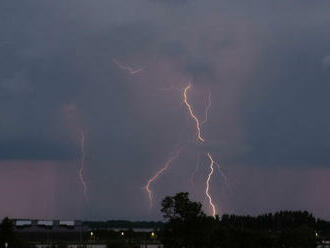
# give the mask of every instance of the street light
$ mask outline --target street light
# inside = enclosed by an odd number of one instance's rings
[[[91,241],[95,240],[94,232],[91,231],[90,233],[90,237]]]

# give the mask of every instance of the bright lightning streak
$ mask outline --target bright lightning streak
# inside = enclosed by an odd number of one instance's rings
[[[202,121],[200,125],[203,126],[206,122],[207,124],[208,118],[208,113],[212,105],[211,96],[211,92],[209,91],[208,99],[208,103],[205,111],[205,119]]]
[[[214,165],[217,164],[212,157],[210,153],[208,151],[207,155],[210,160],[210,171],[207,178],[206,182],[206,186],[205,193],[208,199],[210,207],[212,211],[212,216],[215,217],[217,213],[216,208],[215,204],[214,206],[212,195],[210,193],[210,181],[213,175],[214,171]],[[184,102],[192,118],[195,122],[196,123],[197,135],[198,140],[204,143],[205,139],[201,137],[201,131],[200,129],[201,125],[198,118],[196,116],[193,112],[192,108],[188,101],[187,92],[192,86],[190,85],[192,84],[188,84],[184,90]],[[211,93],[209,93],[208,102],[205,115],[205,120],[202,122],[203,124],[207,122],[207,115],[212,103],[211,100]]]
[[[203,143],[205,142],[205,140],[201,135],[200,123],[198,119],[195,114],[194,114],[191,106],[188,101],[187,94],[188,90],[191,89],[192,86],[191,83],[189,83],[184,90],[184,102],[190,114],[191,118],[195,121],[196,125],[197,133],[197,140]]]
[[[192,85],[190,82],[183,90],[183,101],[192,119],[195,123],[196,127],[196,137],[198,142],[204,143],[206,140],[202,137],[201,132],[201,128],[208,120],[208,113],[212,105],[211,96],[211,92],[209,92],[208,98],[208,102],[205,111],[205,118],[201,123],[196,115],[195,115],[187,96],[188,92],[192,87]],[[206,182],[205,194],[208,200],[213,218],[216,216],[217,212],[216,206],[213,202],[213,198],[210,192],[210,182],[213,176],[214,172],[214,164],[218,167],[219,171],[224,178],[227,179],[222,171],[220,166],[212,157],[211,153],[208,151],[207,155],[210,161],[210,165],[209,166],[210,170],[207,177]],[[156,172],[155,175],[148,180],[146,185],[144,188],[148,195],[150,202],[150,207],[152,207],[152,199],[153,201],[152,194],[151,185],[166,171],[173,162],[173,161],[177,159],[181,152],[181,149],[179,149],[176,154],[170,157],[161,169]],[[194,174],[198,172],[199,166],[199,153],[198,156],[196,167],[192,175],[191,180],[193,185]],[[161,89],[164,90],[172,90],[172,87],[167,89]],[[177,87],[173,89],[178,90]]]
[[[132,67],[125,65],[122,64],[115,59],[113,59],[113,61],[119,68],[123,70],[127,70],[130,74],[135,74],[141,72],[146,68],[144,67],[136,69],[133,69]]]
[[[148,195],[150,203],[150,208],[152,208],[152,192],[151,187],[152,183],[158,179],[170,166],[173,162],[174,161],[178,158],[182,150],[181,148],[179,149],[178,149],[176,153],[168,159],[162,168],[155,173],[153,177],[150,178],[147,182],[147,183],[144,188],[146,191]]]
[[[214,166],[215,162],[212,157],[210,153],[207,153],[207,155],[210,160],[210,171],[207,178],[206,182],[206,186],[205,193],[208,199],[210,207],[211,207],[212,212],[212,216],[215,217],[216,215],[216,208],[213,202],[212,197],[210,193],[210,181],[212,176],[214,172]]]
[[[88,201],[87,190],[87,186],[86,182],[84,178],[84,168],[86,155],[85,154],[85,135],[83,130],[81,128],[80,133],[80,147],[81,157],[80,161],[79,176],[80,180],[83,190],[83,191],[86,201]]]

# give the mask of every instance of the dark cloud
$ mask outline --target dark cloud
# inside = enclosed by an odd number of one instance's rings
[[[241,159],[247,163],[256,164],[298,166],[324,166],[328,167],[330,163],[328,138],[330,134],[329,124],[330,120],[327,116],[327,107],[330,103],[327,93],[329,90],[330,74],[322,69],[319,59],[328,46],[324,41],[320,41],[317,36],[313,38],[307,37],[309,33],[293,34],[294,42],[288,43],[286,38],[273,48],[270,55],[273,59],[269,59],[268,54],[262,59],[262,65],[257,72],[255,81],[250,83],[249,93],[242,103],[241,113],[244,117],[242,127],[247,136],[247,141],[252,149]],[[310,50],[305,49],[310,46]]]
[[[55,161],[60,160],[70,160],[75,159],[79,156],[79,151],[71,144],[52,143],[48,140],[45,140],[21,139],[23,140],[14,140],[4,141],[0,146],[0,159],[3,160],[51,160]]]
[[[328,55],[329,56],[325,56],[322,60],[322,64],[325,69],[329,69],[330,67],[330,56]]]
[[[177,5],[185,4],[193,2],[193,0],[148,0],[151,2],[157,3],[157,2],[161,3],[165,3],[166,5],[166,3],[170,4]]]
[[[160,44],[160,50],[162,53],[162,54],[166,55],[171,58],[178,58],[187,56],[187,49],[185,48],[183,43],[179,41],[175,41],[167,41],[166,43]]]
[[[148,203],[142,188],[146,181],[181,144],[186,147],[182,155],[166,174],[153,186],[157,200],[168,194],[184,190],[191,191],[196,200],[202,200],[208,161],[204,152],[211,151],[225,169],[236,168],[231,177],[242,178],[251,167],[256,171],[251,188],[247,188],[249,181],[239,186],[240,194],[229,195],[225,200],[230,208],[239,212],[246,207],[251,214],[263,211],[251,198],[244,198],[245,193],[251,194],[266,185],[267,191],[260,193],[259,204],[267,207],[267,194],[272,194],[279,182],[273,180],[274,188],[264,182],[261,176],[278,169],[292,171],[298,186],[307,178],[316,183],[316,177],[308,178],[308,171],[326,170],[330,163],[329,151],[330,119],[327,113],[330,76],[328,56],[330,50],[329,19],[330,4],[326,2],[294,1],[239,1],[234,3],[226,0],[190,1],[139,0],[128,4],[120,0],[110,1],[53,1],[43,0],[18,2],[5,0],[0,3],[0,115],[0,151],[1,169],[14,181],[16,176],[24,179],[33,192],[35,178],[26,169],[16,172],[26,165],[40,175],[54,175],[54,184],[46,188],[60,198],[65,195],[66,202],[51,202],[56,206],[49,216],[70,216],[77,207],[69,198],[76,199],[80,188],[76,170],[79,163],[80,147],[79,131],[84,130],[86,137],[86,175],[93,213],[89,212],[83,202],[79,213],[82,218],[159,218],[157,206],[151,212],[147,211]],[[209,120],[201,129],[207,141],[204,145],[195,144],[195,127],[182,101],[182,90],[190,80],[194,83],[189,98],[197,116],[203,120],[209,92],[212,96],[212,105],[208,116]],[[308,191],[311,201],[315,201],[315,209],[300,198],[294,203],[288,195],[274,197],[278,208],[306,206],[318,215],[330,216],[321,206],[320,199],[312,197],[307,186],[294,189],[301,194]],[[190,177],[196,166],[196,154],[201,154],[201,167],[193,188]],[[133,75],[113,62],[115,58],[125,67],[145,69]],[[56,190],[56,183],[66,185],[75,184],[67,195],[64,187]],[[26,212],[19,210],[16,214],[28,216],[32,208]],[[47,173],[38,167],[47,164]],[[28,190],[15,189],[14,194]],[[221,198],[221,191],[213,193]],[[127,209],[133,202],[136,207]],[[39,160],[37,166],[30,165]],[[287,176],[287,186],[291,185]]]
[[[187,75],[191,75],[192,78],[194,83],[212,82],[213,81],[214,82],[215,73],[214,70],[212,63],[205,58],[192,58],[188,60],[188,61],[185,69],[187,73]]]

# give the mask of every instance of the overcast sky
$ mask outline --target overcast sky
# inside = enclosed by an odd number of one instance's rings
[[[190,191],[192,199],[203,202],[205,212],[211,213],[204,193],[209,164],[206,153],[210,152],[220,164],[225,177],[216,169],[211,181],[211,192],[219,213],[257,214],[284,209],[298,209],[312,211],[316,216],[330,219],[330,96],[330,2],[323,0],[272,0],[133,0],[23,0],[19,1],[1,0],[0,7],[0,194],[1,199],[0,216],[44,218],[87,219],[160,219],[159,205],[162,198],[180,191]],[[197,117],[203,120],[210,92],[212,102],[207,123],[201,127],[206,143],[196,144],[196,127],[183,102],[183,90],[191,81],[192,87],[188,93],[189,100]],[[166,172],[152,185],[154,206],[151,210],[144,187],[146,183],[181,146],[183,151]],[[87,200],[79,176],[81,153],[81,131],[85,136],[85,161],[83,174],[87,187]],[[133,74],[124,68],[128,66],[140,71]]]

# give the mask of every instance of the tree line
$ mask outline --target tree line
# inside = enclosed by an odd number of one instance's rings
[[[255,217],[249,216],[223,215],[220,219],[217,215],[215,218],[208,216],[203,212],[201,203],[190,201],[188,193],[181,192],[175,195],[166,197],[162,202],[162,207],[161,211],[166,222],[161,229],[159,236],[165,247],[172,248],[242,248],[266,248],[315,248],[318,242],[322,239],[330,239],[330,222],[317,219],[311,214],[306,211],[283,211],[272,214],[266,214]]]
[[[94,222],[84,222],[93,230],[95,239],[107,242],[109,248],[132,248],[139,247],[140,242],[155,242],[160,241],[167,248],[279,248],[315,248],[317,244],[323,240],[330,240],[330,222],[316,218],[310,213],[306,211],[283,211],[255,216],[223,215],[220,219],[219,215],[214,218],[205,214],[202,209],[202,203],[191,201],[187,192],[182,192],[172,196],[168,196],[163,199],[161,206],[161,212],[164,218],[164,222],[144,222],[116,221]],[[10,247],[32,247],[27,240],[21,240],[17,238],[12,222],[6,217],[0,225],[0,248],[5,247],[5,244],[11,244]],[[150,228],[154,230],[153,232],[134,232],[133,228]],[[125,228],[124,232],[111,230],[111,228]]]

